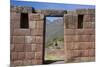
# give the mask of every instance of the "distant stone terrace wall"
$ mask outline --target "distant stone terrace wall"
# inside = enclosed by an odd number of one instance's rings
[[[11,8],[11,12],[15,12],[20,13],[24,12],[25,13],[33,13],[44,14],[46,16],[65,16],[63,15],[67,13],[67,10],[57,10],[51,9],[47,10],[49,9],[45,10],[47,9],[43,10],[35,10],[35,9],[31,7],[27,7],[17,6],[12,6]]]
[[[34,10],[33,8],[29,7],[20,7],[12,6],[11,9],[11,18],[10,27],[11,37],[10,35],[11,43],[11,51],[10,49],[11,55],[10,53],[11,61],[11,65],[30,65],[39,64],[43,64],[44,56],[44,51],[45,33],[45,17],[48,16],[63,16],[64,18],[64,38],[65,62],[73,62],[78,61],[76,62],[83,61],[93,61],[95,60],[94,56],[95,58],[95,10],[93,9],[84,9],[74,11],[58,10]],[[84,21],[77,20],[80,19],[82,20],[83,17],[83,20]],[[80,16],[81,18],[79,18],[79,14]],[[24,25],[23,23],[24,21]]]

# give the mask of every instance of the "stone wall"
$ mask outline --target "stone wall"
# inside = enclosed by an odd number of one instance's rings
[[[95,59],[95,10],[93,9],[82,9],[73,11],[59,10],[33,10],[33,8],[29,7],[13,7],[15,6],[11,7],[11,11],[10,34],[11,32],[10,39],[10,50],[11,48],[10,53],[11,51],[10,55],[11,59],[10,58],[11,64],[12,65],[30,65],[39,64],[43,64],[44,58],[44,52],[45,34],[45,17],[48,16],[63,16],[64,18],[64,38],[65,62],[73,62],[90,61],[94,61]],[[28,27],[26,28],[21,28],[21,13],[25,13],[28,14]],[[78,28],[78,23],[79,15],[83,15],[83,24],[82,28]]]
[[[10,28],[11,34],[11,38],[10,36],[11,42],[11,48],[10,46],[11,50],[10,49],[11,53],[11,65],[29,65],[38,64],[42,64],[43,62],[43,36],[44,16],[43,14],[39,14],[35,13],[35,14],[30,12],[29,14],[28,12],[29,23],[29,27],[27,28],[21,28],[20,25],[21,21],[20,23],[21,17],[21,12],[11,12],[11,23],[10,27],[12,28]]]
[[[64,38],[65,52],[66,56],[65,57],[65,61],[68,62],[75,62],[90,61],[95,61],[95,11],[93,10],[87,9],[89,10],[83,10],[69,11],[67,15],[66,13],[64,16]],[[78,15],[83,15],[83,28],[78,28]]]

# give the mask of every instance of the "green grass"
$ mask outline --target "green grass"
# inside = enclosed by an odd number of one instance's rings
[[[45,55],[45,60],[63,60],[65,58],[56,56],[51,55]]]

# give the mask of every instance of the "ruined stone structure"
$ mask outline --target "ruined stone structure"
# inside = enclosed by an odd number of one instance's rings
[[[11,65],[30,65],[43,64],[44,60],[44,53],[45,35],[45,17],[48,16],[62,16],[64,19],[64,42],[65,58],[65,62],[74,62],[76,59],[76,62],[87,61],[93,61],[95,60],[94,56],[95,58],[95,10],[93,9],[82,9],[73,11],[61,10],[35,10],[30,7],[18,7],[12,6],[11,9],[11,21],[10,30],[11,34],[10,36],[11,42],[11,46],[10,50],[11,54],[10,53],[11,59]]]

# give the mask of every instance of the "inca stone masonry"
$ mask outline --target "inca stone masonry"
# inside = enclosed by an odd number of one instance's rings
[[[20,66],[26,65],[30,65],[43,64],[44,62],[44,54],[45,34],[45,24],[46,26],[45,18],[48,16],[60,16],[64,18],[64,50],[65,60],[64,58],[65,63],[72,62],[78,62],[91,61],[95,61],[95,9],[82,9],[70,11],[64,10],[36,10],[30,7],[11,6],[11,12],[10,33],[11,33],[10,37],[11,41],[10,49],[10,57],[11,65],[17,66],[22,65]]]

